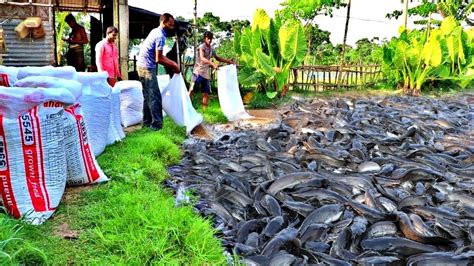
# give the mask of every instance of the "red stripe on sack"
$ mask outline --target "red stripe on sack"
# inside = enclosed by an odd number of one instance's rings
[[[18,208],[14,195],[11,180],[11,176],[9,168],[8,150],[5,135],[3,124],[3,116],[0,116],[0,143],[1,141],[0,150],[0,180],[1,184],[0,185],[1,189],[0,193],[3,199],[3,203],[11,214],[13,216],[16,218],[20,218],[20,214]]]
[[[87,176],[89,183],[95,182],[100,176],[95,165],[94,160],[91,149],[89,144],[87,135],[85,122],[82,116],[76,113],[76,108],[80,106],[78,103],[73,106],[69,107],[66,111],[74,116],[78,130],[79,137],[81,149],[81,154],[84,164]]]
[[[86,161],[84,151],[82,133],[81,135],[81,130],[80,119],[78,119],[78,115],[76,115],[76,108],[78,107],[77,103],[76,105],[70,107],[65,110],[69,113],[74,117],[78,132],[78,136],[80,143],[81,154],[83,162]],[[89,182],[91,182],[89,170],[86,164],[85,166],[86,174]]]
[[[9,78],[7,74],[1,73],[0,74],[0,86],[9,87],[10,87]]]
[[[22,140],[23,156],[24,158],[25,174],[26,181],[32,205],[35,211],[41,212],[46,211],[46,207],[45,198],[43,195],[41,186],[40,182],[38,164],[39,166],[37,147],[35,141],[35,130],[34,125],[32,121],[32,110],[30,112],[19,117],[19,121]]]
[[[34,113],[34,119],[38,134],[35,136],[38,140],[38,144],[39,150],[40,159],[38,167],[40,168],[41,172],[41,179],[40,179],[43,190],[43,192],[46,197],[47,210],[51,210],[51,204],[48,191],[46,184],[45,170],[44,167],[44,153],[42,141],[41,127],[40,126],[38,114],[39,107],[38,106],[33,109]]]
[[[94,163],[94,159],[87,135],[86,126],[83,116],[75,114],[75,116],[77,123],[81,145],[81,150],[84,162],[86,167],[86,171],[88,176],[89,182],[94,182],[99,179],[100,176]]]

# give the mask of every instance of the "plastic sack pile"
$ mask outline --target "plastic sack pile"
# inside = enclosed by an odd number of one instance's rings
[[[126,137],[122,128],[142,122],[143,99],[142,84],[137,81],[119,81],[113,89],[107,84],[107,73],[77,73],[73,67],[27,67],[19,68],[0,66],[0,73],[9,87],[0,86],[0,192],[3,204],[9,213],[16,218],[22,218],[33,224],[41,224],[51,216],[59,205],[66,186],[88,185],[108,181],[107,177],[102,171],[95,158],[102,153],[106,146]],[[170,80],[168,76],[159,76],[163,109],[178,125],[185,126],[187,134],[203,121],[203,117],[193,108],[182,74],[175,74]],[[238,87],[235,65],[219,69],[219,99],[224,113],[230,121],[250,117],[244,110]]]
[[[12,216],[34,224],[41,224],[53,214],[60,202],[66,186],[86,185],[107,181],[107,177],[100,168],[95,158],[106,145],[122,139],[125,135],[121,127],[120,106],[120,90],[110,88],[106,82],[106,75],[99,73],[78,73],[71,67],[54,68],[50,67],[33,67],[17,68],[0,66],[0,74],[6,74],[12,87],[0,87],[0,180],[0,192],[3,205]],[[101,119],[102,127],[98,126],[96,119]],[[107,128],[102,126],[107,123]]]

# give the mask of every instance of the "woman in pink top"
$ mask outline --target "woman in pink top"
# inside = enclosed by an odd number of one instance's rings
[[[107,29],[105,38],[97,44],[95,48],[96,52],[96,63],[98,71],[100,72],[104,71],[108,73],[108,78],[107,80],[111,86],[114,86],[116,82],[122,80],[118,63],[119,54],[118,53],[118,49],[115,43],[118,34],[118,30],[115,26],[111,26],[107,28]]]

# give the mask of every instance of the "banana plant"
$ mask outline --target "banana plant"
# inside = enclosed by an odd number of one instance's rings
[[[297,66],[303,62],[307,50],[306,41],[303,28],[300,22],[288,22],[282,25],[281,19],[277,16],[272,20],[264,10],[258,9],[255,13],[253,21],[249,28],[244,29],[241,33],[235,31],[234,46],[240,57],[240,61],[243,68],[239,73],[239,81],[244,85],[258,84],[265,89],[268,97],[273,98],[277,96],[280,91],[283,95],[288,82],[291,68]]]
[[[473,79],[473,42],[472,33],[464,31],[457,21],[451,17],[447,17],[443,21],[440,28],[423,31],[402,29],[399,38],[394,38],[384,49],[384,63],[387,67],[391,67],[398,70],[398,76],[403,82],[403,88],[406,93],[410,93],[414,95],[420,95],[422,86],[427,80],[448,80],[455,81],[460,87],[464,87],[471,83]]]

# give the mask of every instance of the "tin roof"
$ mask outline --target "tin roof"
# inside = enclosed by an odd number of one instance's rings
[[[104,6],[105,2],[109,2],[111,1],[97,0],[52,0],[52,5],[57,9],[63,11],[73,11],[94,12],[100,12]]]

